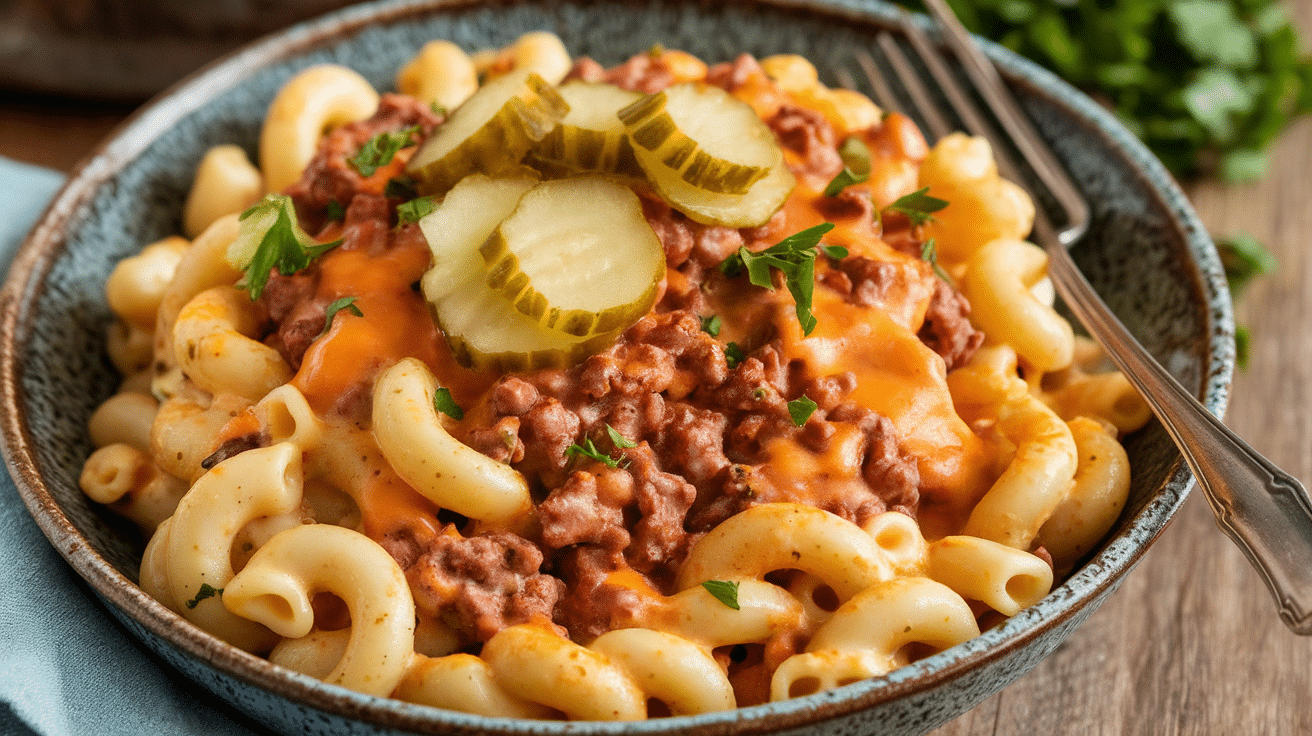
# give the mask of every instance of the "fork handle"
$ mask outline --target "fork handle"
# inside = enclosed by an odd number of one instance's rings
[[[1056,243],[1048,248],[1050,276],[1066,304],[1104,348],[1115,363],[1140,392],[1177,445],[1214,512],[1219,528],[1236,543],[1261,575],[1276,600],[1282,620],[1297,634],[1312,635],[1312,503],[1300,482],[1264,458],[1210,413],[1149,355],[1096,294],[1064,247]]]

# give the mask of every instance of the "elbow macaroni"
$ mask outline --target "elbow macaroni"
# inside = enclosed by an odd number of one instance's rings
[[[553,414],[513,408],[529,391],[489,391],[495,377],[460,369],[403,310],[422,300],[407,278],[389,293],[380,272],[405,271],[404,252],[347,241],[306,280],[314,292],[295,304],[307,336],[328,303],[351,295],[367,318],[327,324],[302,352],[289,355],[283,332],[289,305],[250,300],[224,256],[238,232],[237,215],[265,192],[281,192],[302,176],[329,128],[373,115],[380,96],[358,73],[328,64],[294,76],[271,103],[261,132],[258,170],[236,146],[215,146],[201,161],[182,216],[187,237],[161,240],[117,265],[105,289],[113,315],[108,352],[126,380],[89,420],[92,453],[79,480],[85,495],[136,522],[148,539],[139,577],[143,590],[199,628],[288,669],[370,695],[494,717],[623,720],[729,710],[744,704],[802,696],[872,677],[979,635],[979,623],[1015,615],[1049,593],[1055,580],[1095,548],[1126,504],[1131,465],[1117,437],[1146,423],[1148,411],[1118,372],[1097,372],[1093,355],[1055,310],[1044,252],[1025,242],[1035,211],[1024,190],[1000,178],[987,142],[955,133],[929,149],[909,118],[883,112],[860,93],[826,87],[811,62],[797,55],[769,56],[735,94],[759,111],[777,112],[786,103],[808,109],[841,140],[859,135],[874,148],[869,193],[878,210],[921,185],[951,204],[907,237],[936,240],[943,265],[958,281],[987,343],[952,372],[915,336],[936,286],[925,263],[895,253],[868,222],[834,231],[853,254],[897,265],[900,280],[880,298],[901,308],[899,321],[867,305],[848,310],[865,352],[855,352],[844,333],[812,336],[804,354],[738,369],[763,371],[752,401],[772,401],[789,381],[870,382],[840,401],[815,395],[818,424],[843,432],[825,436],[808,422],[784,430],[788,451],[770,452],[772,473],[746,473],[729,512],[708,489],[716,455],[752,454],[740,446],[700,454],[665,435],[628,443],[595,429],[632,420],[604,397],[625,382],[642,383],[656,356],[634,375],[598,370],[583,402],[547,373],[530,387]],[[401,93],[454,111],[488,78],[527,67],[555,85],[576,67],[560,38],[540,31],[474,56],[445,40],[427,43],[395,79]],[[568,630],[549,614],[503,615],[499,628],[474,641],[466,618],[487,613],[478,601],[503,600],[503,609],[544,594],[526,581],[557,575],[604,547],[587,535],[609,510],[622,520],[611,538],[650,545],[649,570],[621,558],[605,581],[557,595],[594,596],[600,630]],[[561,514],[586,540],[547,546],[543,508],[571,472],[595,482],[596,494]],[[563,412],[589,423],[611,473],[589,474],[557,437]],[[660,49],[644,60],[677,81],[704,81],[718,72],[685,52]],[[641,411],[667,418],[700,389],[682,372]],[[881,496],[888,461],[910,458],[909,483],[935,504]],[[762,312],[725,313],[727,334],[752,340],[753,320],[793,314],[792,301],[778,301]],[[659,494],[682,482],[680,463],[697,467],[691,500],[672,511]],[[897,435],[883,448],[861,419],[841,420],[853,408],[889,419]],[[437,404],[439,383],[465,407],[463,419]],[[936,451],[970,471],[941,480]],[[662,289],[683,289],[692,277],[673,267]],[[732,440],[746,446],[760,428],[744,419]],[[543,554],[539,560],[497,541],[512,537]],[[834,281],[837,267],[821,262],[819,284]],[[779,484],[775,460],[801,476]],[[661,523],[684,536],[662,547]],[[388,248],[407,225],[386,224]],[[342,231],[331,221],[317,239],[336,239]],[[837,368],[809,376],[809,359]],[[814,206],[798,200],[777,219]],[[676,369],[690,375],[694,358],[683,356]],[[530,571],[495,577],[518,564]]]

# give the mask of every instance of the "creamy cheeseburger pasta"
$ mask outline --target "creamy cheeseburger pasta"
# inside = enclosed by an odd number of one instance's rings
[[[710,67],[686,53],[655,48],[611,69],[569,56],[556,36],[533,32],[506,49],[474,54],[434,41],[397,75],[398,94],[379,94],[350,69],[311,67],[288,82],[268,109],[256,168],[239,147],[217,146],[202,159],[184,214],[185,235],[154,243],[117,266],[108,283],[111,357],[127,379],[89,422],[96,449],[81,475],[84,492],[135,522],[148,540],[139,580],[148,593],[205,631],[275,663],[364,693],[481,714],[533,718],[632,719],[723,710],[808,694],[868,678],[966,640],[1036,601],[1108,531],[1126,499],[1130,467],[1117,437],[1145,423],[1148,411],[1119,374],[1093,371],[1099,356],[1053,310],[1043,251],[1024,241],[1035,210],[1026,194],[998,176],[986,142],[953,134],[930,148],[911,122],[851,91],[825,88],[802,57],[742,58]]]

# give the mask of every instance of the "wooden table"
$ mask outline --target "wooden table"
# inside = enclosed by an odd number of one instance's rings
[[[1201,494],[1194,493],[1166,532],[1119,589],[1058,651],[1028,675],[937,732],[934,736],[1142,734],[1312,734],[1312,639],[1295,636],[1283,627],[1263,584],[1234,545],[1217,530]],[[1188,190],[1207,228],[1218,236],[1246,231],[1269,246],[1280,261],[1279,272],[1252,285],[1237,309],[1239,320],[1252,329],[1252,365],[1235,380],[1226,423],[1273,461],[1303,480],[1312,480],[1312,294],[1312,176],[1312,119],[1304,119],[1289,130],[1272,151],[1272,170],[1260,184],[1224,188],[1211,184],[1192,185]],[[0,155],[67,171],[122,118],[125,110],[0,97]],[[1290,7],[1300,28],[1312,30],[1312,2]]]

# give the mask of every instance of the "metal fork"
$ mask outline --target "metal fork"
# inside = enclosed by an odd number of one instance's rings
[[[943,39],[1001,127],[1063,217],[1058,230],[1050,222],[1039,199],[1033,237],[1049,255],[1049,275],[1063,301],[1146,400],[1179,449],[1212,508],[1219,526],[1239,547],[1261,575],[1276,600],[1282,620],[1297,634],[1312,635],[1312,504],[1304,487],[1245,443],[1211,414],[1135,340],[1085,279],[1067,250],[1086,233],[1090,218],[1089,205],[1031,125],[990,61],[942,0],[924,0],[942,28]],[[1026,181],[1004,142],[999,140],[934,43],[908,16],[902,24],[903,35],[969,132],[989,138],[1002,176],[1022,185]],[[892,72],[935,140],[952,131],[936,108],[924,80],[890,32],[882,32],[876,41]],[[863,52],[856,58],[879,103],[889,110],[900,107],[890,85],[870,55]]]

